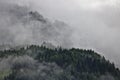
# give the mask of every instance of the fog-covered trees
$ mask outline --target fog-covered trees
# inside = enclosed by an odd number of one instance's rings
[[[28,56],[10,57],[12,56],[9,57],[4,59],[0,62],[0,63],[4,64],[2,65],[1,66],[1,70],[2,68],[2,66],[4,67],[5,65],[6,69],[0,71],[3,71],[5,73],[7,74],[0,74],[3,75],[5,80],[54,80],[52,79],[58,80],[61,75],[63,71],[61,68],[54,63],[48,63],[44,62],[40,63],[35,60],[32,58]],[[8,70],[7,69],[11,71],[9,72],[5,71]],[[3,79],[2,77],[1,79]]]
[[[47,48],[44,46],[39,46],[31,45],[33,46],[29,46],[18,49],[14,49],[10,50],[0,51],[0,80],[111,80],[119,80],[120,78],[120,72],[118,68],[115,68],[114,64],[107,60],[103,57],[98,54],[92,50],[74,49],[76,48],[69,49],[55,48],[53,49]]]

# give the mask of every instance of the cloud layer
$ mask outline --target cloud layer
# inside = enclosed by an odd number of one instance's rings
[[[60,45],[67,45],[70,47],[89,48],[97,49],[96,50],[104,55],[112,61],[115,61],[117,65],[120,65],[119,59],[120,53],[119,54],[120,44],[119,46],[120,40],[119,42],[120,36],[120,22],[119,24],[120,18],[120,10],[119,6],[120,2],[119,0],[33,0],[13,0],[9,1],[5,0],[0,0],[0,34],[0,41],[1,43],[6,42],[13,42],[18,43],[18,42],[22,43],[26,43],[33,42],[37,43],[41,42],[37,40],[42,39],[44,40],[49,38],[52,43]],[[55,30],[50,34],[52,35],[45,34],[45,32],[40,32],[41,36],[44,36],[42,37],[37,37],[40,36],[36,33],[37,38],[33,38],[33,34],[31,30],[33,30],[33,26],[42,25],[36,22],[33,22],[24,26],[21,23],[22,20],[24,23],[25,17],[20,17],[26,15],[26,12],[30,10],[38,11],[51,20],[55,20],[55,19],[63,21],[67,23],[72,27],[69,27],[70,29],[59,29],[58,26],[59,23],[57,23],[57,30],[58,28],[57,34],[60,34],[56,41],[56,35],[53,34],[56,33],[55,29],[51,28],[51,29]],[[31,28],[27,26],[31,25],[33,25]],[[36,28],[34,31],[39,32]],[[22,7],[20,9],[18,5]],[[48,26],[49,24],[45,25],[43,26]],[[46,31],[49,33],[49,29]],[[21,39],[20,35],[21,36],[24,35]],[[15,33],[16,34],[18,35],[16,37]],[[62,36],[62,35],[66,35],[67,36]],[[59,26],[60,27],[61,23]],[[71,28],[72,28],[72,32],[71,29]]]

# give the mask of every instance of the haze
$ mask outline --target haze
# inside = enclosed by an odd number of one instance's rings
[[[67,32],[62,31],[66,34],[68,32],[70,35],[69,41],[73,44],[68,46],[72,47],[85,48],[89,49],[93,49],[97,51],[101,54],[103,55],[110,60],[115,62],[117,66],[120,66],[120,58],[119,60],[120,55],[119,51],[120,47],[120,23],[120,1],[118,0],[9,0],[11,1],[5,0],[0,0],[0,19],[1,17],[0,22],[0,33],[3,34],[7,35],[9,34],[6,29],[5,29],[4,33],[2,30],[5,28],[3,26],[7,26],[11,25],[15,27],[16,26],[15,22],[11,22],[6,16],[12,16],[8,14],[10,13],[6,13],[6,9],[10,9],[9,4],[14,4],[24,6],[35,11],[35,10],[41,13],[42,13],[42,15],[46,17],[50,20],[58,20],[63,21],[68,24],[72,30],[71,32],[67,31]],[[19,29],[14,28],[13,32],[16,31],[20,32]],[[27,35],[24,37],[31,37],[29,36],[24,33],[21,35]],[[0,36],[0,40],[3,41],[5,40]],[[64,37],[62,37],[63,40],[63,38],[67,39],[66,36]],[[27,32],[25,29],[23,32]],[[3,17],[3,13],[5,16],[6,17]],[[30,32],[26,34],[31,34]],[[16,17],[15,20],[12,21],[16,21]],[[18,37],[15,39],[19,39]],[[24,38],[25,40],[27,39],[25,38]],[[7,23],[5,22],[8,21]]]

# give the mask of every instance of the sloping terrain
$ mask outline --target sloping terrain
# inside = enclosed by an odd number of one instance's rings
[[[111,63],[102,56],[91,50],[77,49],[74,48],[70,49],[55,48],[55,49],[46,48],[45,46],[38,46],[32,45],[30,46],[24,47],[19,49],[0,51],[0,79],[3,80],[119,80],[120,78],[120,73],[119,69],[115,67],[113,63]]]

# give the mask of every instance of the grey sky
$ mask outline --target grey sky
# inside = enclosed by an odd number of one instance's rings
[[[49,18],[62,20],[66,22],[74,28],[72,28],[74,31],[72,36],[74,40],[73,41],[75,47],[90,48],[96,49],[96,50],[105,55],[105,56],[113,61],[117,62],[118,65],[120,62],[119,58],[120,54],[119,52],[120,46],[120,40],[119,42],[120,36],[120,15],[120,1],[118,0],[35,0],[35,1],[31,3],[34,3],[33,7],[43,13],[44,13],[44,15],[49,17]]]
[[[5,6],[8,7],[10,7],[6,4],[17,4],[22,6],[26,6],[31,9],[36,10],[43,14],[46,17],[52,20],[60,20],[65,22],[72,27],[69,28],[72,28],[71,36],[71,40],[73,44],[72,46],[75,47],[86,48],[90,48],[94,49],[104,55],[112,61],[116,62],[117,65],[120,65],[120,58],[119,60],[120,55],[119,51],[120,47],[120,21],[120,1],[118,0],[10,0],[12,1],[4,0],[0,0],[0,3],[4,3],[7,5],[1,5],[0,7]],[[5,12],[3,11],[10,8],[1,8],[0,9],[0,11],[3,9],[1,13]],[[32,37],[27,35],[27,34],[31,34],[30,32],[26,34],[25,38],[26,37]],[[7,35],[10,33],[6,32],[3,32],[3,34]],[[21,33],[28,32],[26,29]],[[0,25],[2,25],[4,24],[1,24],[2,20],[0,19]],[[1,28],[1,32],[3,28]],[[22,31],[24,29],[23,27]],[[2,21],[4,22],[4,20]],[[20,26],[19,28],[21,28]],[[18,37],[17,39],[19,39]],[[30,39],[32,38],[28,38]],[[11,22],[10,23],[11,25]],[[19,29],[18,30],[19,32]]]

